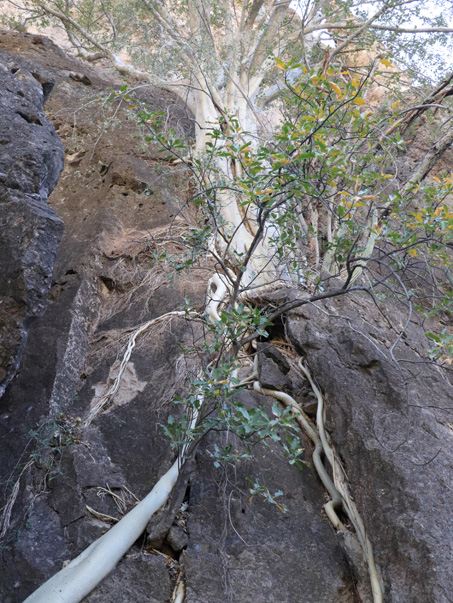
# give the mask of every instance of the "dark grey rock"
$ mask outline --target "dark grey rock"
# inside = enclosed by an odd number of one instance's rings
[[[53,86],[53,80],[48,71],[29,61],[12,56],[0,49],[0,270],[0,397],[17,370],[26,341],[30,320],[43,314],[46,307],[52,272],[57,250],[63,231],[63,223],[47,204],[47,197],[56,185],[63,166],[63,147],[52,125],[47,119],[42,106]]]
[[[289,373],[290,367],[288,363],[281,353],[272,345],[267,343],[257,343],[258,363],[258,374],[260,382],[263,388],[281,390],[291,387],[291,381],[287,374]]]
[[[177,525],[173,525],[170,529],[167,536],[167,540],[170,545],[175,552],[179,552],[183,550],[187,545],[189,541],[189,537],[182,527]]]
[[[129,112],[120,110],[110,128],[105,131],[103,117],[87,107],[85,83],[68,77],[68,73],[87,73],[93,92],[102,92],[116,83],[101,79],[98,72],[70,58],[44,37],[0,31],[0,50],[20,51],[28,62],[15,61],[23,71],[49,71],[56,84],[46,106],[71,156],[73,156],[73,115],[77,111],[77,138],[84,147],[76,151],[79,161],[69,164],[49,202],[67,226],[55,263],[50,293],[37,285],[29,293],[20,278],[24,256],[33,245],[17,248],[2,241],[6,265],[14,267],[16,291],[2,317],[18,318],[18,325],[27,314],[27,294],[39,305],[39,315],[26,318],[27,346],[23,346],[21,366],[0,400],[0,484],[0,509],[8,500],[24,465],[32,457],[38,461],[19,478],[20,486],[7,532],[1,544],[0,601],[21,601],[104,532],[111,524],[93,516],[86,506],[103,515],[119,518],[122,512],[106,489],[126,501],[128,508],[145,495],[172,463],[172,451],[160,428],[169,412],[178,412],[169,402],[175,393],[181,393],[189,373],[195,369],[194,363],[176,363],[182,354],[178,344],[191,345],[193,332],[177,319],[141,337],[130,361],[136,380],[129,384],[128,401],[116,404],[89,428],[49,441],[48,427],[65,415],[73,425],[81,425],[77,417],[85,418],[94,396],[109,379],[111,368],[122,354],[130,329],[179,305],[187,294],[200,305],[205,291],[204,277],[157,282],[150,278],[153,256],[145,253],[137,257],[134,240],[174,221],[182,188],[180,171],[141,155]],[[136,561],[144,541],[140,541],[128,554],[130,559],[116,582],[116,571],[108,591],[101,590],[101,601],[169,601],[171,594],[170,573],[162,556]],[[170,107],[177,128],[187,116],[172,95],[142,91],[144,99],[157,109]],[[3,175],[34,190],[35,180],[12,167],[5,157]],[[36,209],[50,213],[46,197],[49,178],[37,193],[28,193]],[[40,519],[27,524],[28,511],[34,499],[39,500]],[[14,194],[4,187],[0,210],[1,219],[15,214],[2,212]],[[40,549],[36,564],[27,553],[31,538]],[[11,219],[5,226],[16,233],[15,241],[26,238]],[[91,135],[99,126],[106,137],[94,143]],[[46,127],[21,119],[26,126],[43,132]],[[32,274],[33,256],[29,259],[30,279],[39,277],[39,266]],[[46,224],[43,220],[36,229],[42,241]],[[32,76],[30,85],[39,92],[40,83]],[[53,547],[52,534],[63,540]],[[146,188],[155,191],[151,198],[143,193]],[[110,290],[101,277],[109,277]],[[46,257],[42,245],[38,257]],[[23,344],[20,331],[16,345]],[[31,227],[27,238],[36,235]]]
[[[114,571],[103,581],[99,587],[88,596],[84,598],[84,603],[162,603],[170,600],[172,590],[165,558],[161,556],[138,554],[122,560]]]
[[[269,343],[263,342],[265,343],[257,343],[257,350],[259,358],[268,358],[273,360],[277,365],[279,369],[284,375],[288,374],[290,370],[290,366],[288,362],[275,346]]]
[[[351,569],[339,544],[334,531],[322,513],[324,492],[312,467],[304,467],[302,471],[288,464],[277,449],[270,451],[258,445],[255,449],[255,460],[243,463],[233,470],[216,469],[206,452],[199,455],[199,469],[191,480],[188,518],[189,545],[180,558],[186,569],[187,594],[185,603],[240,602],[293,603],[298,600],[307,603],[354,602],[354,587]],[[256,479],[273,494],[280,489],[284,494],[274,500],[287,508],[286,514],[257,494],[251,499],[250,490]],[[264,403],[269,410],[272,402],[257,394],[243,392],[241,396],[243,403],[248,406]],[[226,436],[212,434],[205,445],[208,451],[216,444],[220,447],[228,442]],[[232,439],[230,434],[228,441],[241,449],[241,443]]]
[[[411,322],[393,353],[397,361],[391,358],[389,349],[398,335],[384,324],[372,301],[366,296],[341,298],[318,304],[320,309],[311,304],[293,312],[287,323],[287,332],[291,341],[299,351],[305,354],[313,376],[325,392],[327,423],[334,443],[344,463],[353,495],[364,520],[385,584],[385,601],[390,603],[449,603],[453,590],[453,544],[451,526],[453,515],[453,492],[450,487],[453,462],[450,421],[452,409],[453,389],[448,377],[420,357],[428,346],[423,328]],[[391,308],[391,319],[395,325],[404,325],[407,319],[398,308]]]
[[[176,515],[180,509],[186,494],[190,475],[195,466],[195,462],[192,456],[185,464],[181,471],[176,484],[166,505],[159,512],[154,515],[148,523],[146,530],[147,534],[147,546],[157,550],[161,550],[164,540],[168,534],[168,539],[170,539],[171,528]],[[178,533],[177,529],[172,536],[174,543],[170,542],[170,544],[175,551],[180,551],[187,543],[181,545],[180,548],[175,548],[184,537]]]

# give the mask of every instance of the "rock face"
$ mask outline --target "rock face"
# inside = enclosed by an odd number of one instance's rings
[[[1,187],[0,271],[16,276],[0,292],[9,310],[9,358],[21,358],[21,366],[0,400],[1,483],[0,500],[1,569],[0,600],[4,603],[20,602],[107,529],[149,491],[174,460],[161,426],[178,408],[169,403],[198,372],[199,357],[181,352],[204,336],[198,323],[187,323],[175,315],[153,324],[138,338],[117,393],[86,429],[82,422],[114,383],[129,339],[139,326],[180,306],[186,295],[197,308],[202,308],[210,267],[189,277],[175,271],[172,262],[180,234],[188,231],[192,218],[185,206],[191,176],[184,166],[172,166],[145,137],[146,133],[126,104],[110,100],[110,89],[124,84],[105,69],[97,71],[67,56],[44,37],[2,32],[0,50],[8,70],[1,73],[20,90],[25,80],[35,87],[35,96],[13,96],[30,122],[18,114],[19,123],[31,129],[26,141],[40,160],[33,173],[6,155],[2,172],[25,189]],[[442,603],[449,600],[451,556],[448,525],[451,507],[448,472],[451,461],[446,443],[451,434],[445,410],[450,384],[416,355],[424,347],[422,331],[413,324],[395,349],[396,364],[387,351],[395,335],[362,299],[294,312],[286,324],[287,335],[296,350],[305,354],[315,377],[326,393],[329,431],[347,469],[351,487],[373,543],[386,588],[386,603]],[[291,467],[277,448],[256,447],[254,460],[233,468],[217,469],[212,462],[212,450],[232,436],[210,434],[179,482],[167,507],[153,517],[144,536],[86,601],[169,602],[177,580],[184,576],[187,603],[241,602],[368,603],[362,574],[344,553],[342,534],[336,534],[322,513],[326,495],[312,467]],[[281,332],[258,346],[258,367],[261,383],[290,392],[313,417],[314,402],[306,383],[297,372],[287,345],[279,346]],[[186,136],[192,133],[193,119],[172,95],[148,88],[140,93],[151,109],[165,111],[167,123]],[[47,206],[46,199],[59,174],[58,143],[38,109],[43,97],[36,76],[44,85],[46,95],[55,81],[45,108],[65,147],[66,166]],[[271,413],[272,400],[251,392],[240,392],[245,408],[262,404]],[[258,481],[272,493],[284,491],[276,500],[287,513],[249,489]],[[47,289],[63,220],[66,229],[56,257],[49,295]],[[311,444],[304,440],[305,460],[310,460]],[[49,132],[39,143],[34,132]],[[28,330],[28,340],[22,339],[23,323]],[[57,155],[46,152],[54,143]],[[155,262],[166,251],[167,261]]]
[[[209,269],[193,278],[173,277],[169,266],[155,263],[154,254],[162,252],[166,235],[171,241],[191,222],[184,209],[188,173],[182,168],[171,167],[143,137],[126,106],[106,103],[107,89],[122,83],[101,78],[98,73],[68,57],[43,37],[4,33],[0,38],[1,47],[51,70],[56,84],[45,106],[65,147],[66,167],[49,202],[67,226],[56,260],[47,311],[31,325],[19,375],[10,383],[0,403],[0,435],[2,443],[2,481],[8,480],[5,500],[13,510],[5,523],[0,594],[3,603],[20,601],[95,539],[138,498],[142,498],[172,462],[170,447],[159,426],[175,409],[168,403],[175,394],[183,391],[188,377],[196,375],[197,357],[184,357],[179,346],[188,347],[201,333],[174,316],[140,336],[119,390],[111,405],[85,430],[79,423],[113,383],[128,338],[137,326],[177,307],[187,294],[195,306],[202,306]],[[303,473],[263,447],[261,461],[229,474],[215,470],[209,457],[210,441],[205,450],[200,449],[189,483],[181,486],[169,517],[158,521],[150,541],[137,543],[115,571],[86,600],[145,601],[168,602],[177,577],[184,567],[188,601],[249,601],[251,596],[256,600],[294,601],[303,588],[305,600],[320,603],[355,601],[355,577],[322,511],[324,494],[311,469]],[[148,90],[143,97],[153,109],[165,109],[173,127],[189,133],[193,125],[183,107],[167,94]],[[260,475],[273,492],[284,487],[287,515],[258,496],[249,502],[250,480]],[[263,358],[274,364],[273,377],[278,379],[279,365],[285,362],[263,350]],[[290,386],[294,378],[285,367],[281,379]],[[257,395],[250,395],[247,404],[263,400]],[[171,243],[164,247],[171,254]]]
[[[209,603],[213,601],[260,601],[272,603],[292,603],[299,600],[309,603],[343,603],[356,601],[355,577],[334,532],[320,511],[323,499],[323,490],[312,467],[301,470],[288,466],[278,449],[270,451],[261,446],[254,451],[255,461],[242,465],[230,474],[214,468],[209,453],[215,445],[224,446],[228,443],[217,436],[212,436],[206,443],[206,452],[199,455],[197,472],[191,480],[188,526],[190,537],[189,545],[181,557],[187,576],[186,603]],[[250,497],[249,490],[257,481],[273,494],[280,490],[285,494],[275,500],[285,506],[287,511],[283,512],[257,495]],[[272,401],[257,394],[242,393],[242,401],[247,406],[266,405],[269,413]]]
[[[46,117],[43,106],[54,84],[54,79],[50,72],[33,62],[9,55],[0,48],[0,230],[2,234],[0,244],[0,395],[16,373],[26,341],[31,319],[43,315],[47,305],[47,299],[56,252],[63,232],[63,222],[47,204],[47,198],[57,184],[63,165],[64,154],[62,144],[53,127]]]
[[[398,330],[392,330],[377,311],[373,301],[362,295],[308,306],[294,312],[287,325],[288,336],[298,351],[304,354],[326,397],[328,427],[345,466],[353,494],[366,525],[385,584],[386,600],[393,603],[414,602],[449,603],[453,589],[453,546],[451,528],[453,501],[451,474],[453,465],[451,413],[453,388],[450,377],[422,359],[428,347],[424,331],[416,322],[410,322],[402,338],[398,340]],[[391,309],[392,322],[401,329],[408,318],[396,308]],[[396,342],[392,357],[390,350]]]

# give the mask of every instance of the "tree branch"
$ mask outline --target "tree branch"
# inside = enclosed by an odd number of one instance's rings
[[[372,24],[377,19],[388,10],[388,6],[384,5],[381,9],[365,22],[356,30],[343,42],[333,50],[333,51],[330,55],[330,61],[345,48],[365,30],[369,28]]]
[[[443,154],[453,143],[453,124],[443,137],[434,143],[416,167],[415,170],[405,185],[403,191],[407,192],[411,189],[413,184],[421,182],[429,173],[439,160]]]

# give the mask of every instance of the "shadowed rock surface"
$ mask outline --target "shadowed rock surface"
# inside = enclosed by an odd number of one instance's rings
[[[17,371],[26,342],[28,330],[32,319],[43,314],[47,305],[47,295],[51,282],[51,276],[57,250],[63,231],[63,222],[47,204],[47,198],[57,184],[63,165],[64,154],[62,144],[53,127],[46,117],[43,106],[54,84],[54,79],[51,73],[37,64],[2,51],[0,45],[0,232],[0,368],[0,396]]]
[[[453,463],[451,418],[453,394],[451,376],[423,360],[429,344],[422,328],[415,319],[410,322],[401,339],[398,330],[390,329],[376,309],[373,301],[364,295],[353,296],[307,306],[293,312],[287,324],[287,335],[298,351],[304,354],[317,381],[325,393],[328,427],[345,467],[358,508],[364,518],[385,585],[386,600],[397,603],[412,602],[449,603],[453,589],[453,546],[451,529],[453,498],[451,483]],[[404,326],[408,316],[394,307],[392,311],[393,324]],[[390,350],[396,341],[392,359]]]

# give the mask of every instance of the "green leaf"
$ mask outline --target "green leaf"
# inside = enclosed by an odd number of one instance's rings
[[[277,64],[276,66],[280,69],[285,70],[287,69],[287,66],[279,58],[275,57],[274,58],[274,59]]]

